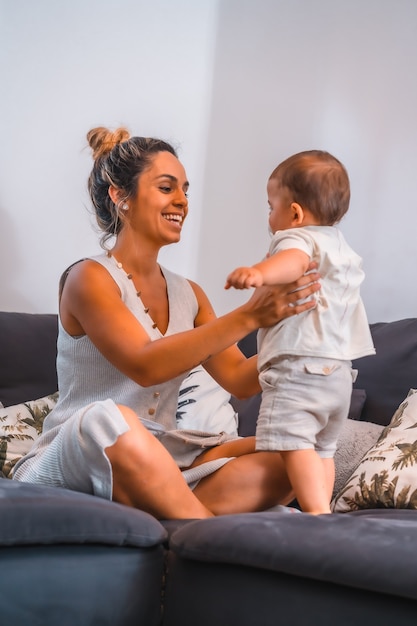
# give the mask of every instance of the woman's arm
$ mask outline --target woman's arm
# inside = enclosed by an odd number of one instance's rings
[[[85,261],[74,266],[68,275],[61,297],[60,310],[61,320],[68,333],[75,335],[87,334],[99,351],[119,370],[143,387],[161,383],[189,370],[225,350],[255,329],[262,326],[271,326],[284,317],[298,313],[314,305],[308,303],[294,307],[287,307],[299,298],[317,291],[319,285],[312,285],[296,295],[284,295],[282,290],[274,288],[263,288],[256,290],[248,302],[229,313],[217,318],[203,291],[198,287],[199,311],[194,329],[152,341],[142,326],[121,300],[119,289],[106,270],[94,261]],[[309,281],[319,279],[314,274]],[[213,371],[217,371],[218,367],[213,366]],[[223,372],[227,368],[219,366]]]

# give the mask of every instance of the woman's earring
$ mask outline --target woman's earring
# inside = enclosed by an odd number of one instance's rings
[[[117,207],[117,211],[123,211],[125,212],[129,210],[129,206],[127,202],[123,201],[119,201],[117,204],[116,209]]]

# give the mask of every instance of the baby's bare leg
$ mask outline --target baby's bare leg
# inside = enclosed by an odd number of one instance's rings
[[[331,491],[333,487],[334,473],[330,459],[323,460],[314,449],[308,449],[306,450],[296,450],[281,452],[285,465],[288,476],[293,488],[297,499],[303,511],[314,514],[330,513],[330,505]],[[330,482],[332,485],[330,489]]]
[[[321,458],[324,467],[324,471],[325,471],[328,490],[328,498],[330,503],[332,497],[335,481],[335,467],[334,458]]]

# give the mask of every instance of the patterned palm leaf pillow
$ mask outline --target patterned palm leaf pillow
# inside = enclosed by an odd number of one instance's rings
[[[58,393],[21,404],[3,408],[0,408],[0,472],[5,478],[10,478],[12,469],[19,459],[29,451],[35,441],[42,432],[43,422],[45,418],[55,406],[58,398]]]
[[[180,387],[176,417],[178,429],[185,429],[202,431],[208,433],[219,433],[223,432],[237,436],[237,415],[230,402],[231,395],[222,388],[206,371],[201,365],[191,371]]]
[[[333,512],[345,512],[363,509],[386,508],[417,509],[417,389],[410,389],[408,394],[395,413],[389,425],[383,429],[376,443],[369,449],[334,499],[332,506]]]

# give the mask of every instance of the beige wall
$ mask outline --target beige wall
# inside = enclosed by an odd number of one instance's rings
[[[262,257],[268,247],[266,181],[274,166],[291,154],[304,149],[319,148],[329,150],[342,160],[349,171],[352,190],[351,208],[341,227],[351,244],[363,258],[366,275],[363,294],[370,321],[381,321],[417,315],[417,290],[416,286],[417,245],[417,2],[412,0],[220,0],[204,193],[199,278],[206,288],[220,313],[243,301],[241,292],[222,291],[225,275],[237,265],[251,263]]]
[[[195,208],[185,226],[183,240],[178,246],[164,250],[163,261],[176,271],[193,276],[197,256],[202,180],[210,98],[217,2],[211,0],[72,0],[0,0],[0,287],[0,309],[34,312],[55,312],[57,308],[57,287],[60,274],[73,261],[100,250],[89,210],[86,182],[92,163],[85,139],[86,132],[95,125],[126,125],[136,134],[159,136],[176,144],[192,183],[190,193]]]
[[[270,171],[281,159],[299,150],[317,147],[330,150],[347,165],[352,183],[352,208],[341,226],[354,248],[362,255],[367,278],[362,292],[371,322],[417,315],[417,290],[414,286],[417,249],[415,242],[417,182],[417,4],[416,0],[157,0],[74,0],[65,3],[54,0],[0,0],[0,52],[1,82],[0,119],[0,309],[48,313],[57,309],[57,284],[60,273],[72,261],[100,250],[87,207],[86,180],[92,163],[85,147],[85,134],[94,124],[127,125],[134,133],[160,136],[177,144],[191,181],[190,212],[180,245],[164,250],[161,261],[173,269],[201,282],[220,314],[243,300],[240,293],[222,290],[226,273],[238,264],[253,262],[263,255],[268,244],[265,184]]]

